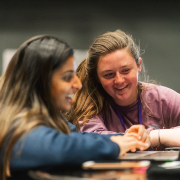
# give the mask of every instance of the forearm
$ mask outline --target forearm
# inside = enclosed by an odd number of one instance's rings
[[[80,131],[84,132],[88,132],[88,133],[92,132],[100,134],[115,134],[119,132],[117,132],[108,130],[104,123],[103,122],[103,121],[96,117],[97,118],[93,118],[91,119],[85,124],[80,127]]]
[[[178,129],[162,129],[154,130],[150,132],[150,138],[151,146],[154,147],[158,147],[156,146],[160,145],[160,143],[167,147],[175,146],[174,147],[180,146],[180,129],[176,128]]]

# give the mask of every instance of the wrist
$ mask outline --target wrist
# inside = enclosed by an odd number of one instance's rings
[[[158,147],[160,145],[159,140],[160,136],[159,138],[160,134],[160,129],[156,130],[153,130],[149,133],[151,146],[154,147]]]

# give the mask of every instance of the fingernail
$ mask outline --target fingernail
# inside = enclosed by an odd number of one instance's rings
[[[141,138],[141,136],[139,136],[139,141]]]

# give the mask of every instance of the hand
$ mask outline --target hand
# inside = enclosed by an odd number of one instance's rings
[[[149,143],[146,143],[138,140],[138,135],[135,133],[129,133],[129,134],[122,136],[118,135],[120,136],[111,136],[110,139],[114,142],[119,145],[120,149],[120,156],[124,155],[126,152],[130,151],[135,152],[137,148],[138,149],[143,150],[147,149],[150,145]]]
[[[142,141],[143,142],[149,143],[150,145],[150,138],[147,131],[143,125],[134,125],[130,127],[126,133],[126,134],[130,133],[134,133],[138,135],[138,139]]]

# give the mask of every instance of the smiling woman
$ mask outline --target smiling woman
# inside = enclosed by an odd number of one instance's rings
[[[94,42],[89,49],[87,57],[82,61],[77,70],[77,75],[83,83],[82,89],[75,94],[73,105],[73,111],[68,113],[68,118],[70,122],[80,125],[80,130],[87,132],[95,132],[101,134],[107,134],[136,132],[137,126],[134,130],[132,125],[137,124],[144,125],[150,135],[152,146],[161,148],[160,145],[169,146],[180,146],[180,141],[176,137],[180,136],[178,129],[170,129],[180,125],[180,94],[166,87],[154,84],[151,84],[146,81],[145,71],[142,60],[140,56],[140,47],[136,45],[131,36],[119,30],[112,32],[108,32],[98,37]],[[146,133],[145,131],[141,133],[141,137],[146,137]],[[173,136],[168,137],[164,135],[169,133]]]
[[[140,73],[142,60],[140,57],[139,62],[137,65],[134,59],[125,48],[120,50],[117,50],[101,57],[98,62],[97,69],[97,75],[100,83],[106,92],[111,96],[115,103],[121,106],[126,106],[136,101],[138,92],[137,90],[138,74]]]
[[[72,97],[76,91],[81,89],[82,85],[75,72],[73,49],[65,42],[55,37],[46,35],[42,35],[31,38],[22,44],[12,58],[5,72],[0,80],[0,157],[0,179],[4,180],[8,177],[12,175],[12,179],[27,179],[24,177],[19,177],[31,169],[36,170],[50,171],[57,167],[60,168],[80,167],[83,162],[91,160],[112,160],[125,153],[130,150],[135,152],[136,148],[143,150],[149,147],[149,138],[146,144],[138,139],[138,133],[133,133],[123,136],[108,136],[91,133],[80,133],[76,131],[76,127],[66,121],[62,113],[71,109]]]
[[[61,111],[67,111],[71,109],[72,99],[73,95],[77,90],[81,89],[82,85],[79,79],[75,74],[74,59],[74,57],[69,57],[71,58],[68,58],[64,65],[59,69],[53,73],[51,83],[51,88],[50,88],[52,96],[52,100],[55,105],[57,109],[61,109]]]

